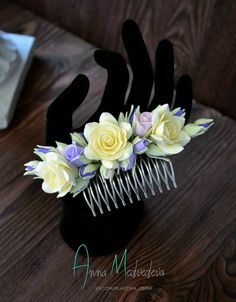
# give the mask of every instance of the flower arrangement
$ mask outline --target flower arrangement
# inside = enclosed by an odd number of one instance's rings
[[[33,151],[41,160],[37,160],[31,161],[25,164],[25,171],[24,175],[34,175],[35,177],[43,180],[42,189],[47,193],[58,193],[58,197],[63,197],[68,193],[72,193],[74,197],[82,191],[88,186],[91,179],[98,173],[105,179],[112,179],[115,173],[125,172],[130,170],[135,171],[137,157],[141,154],[145,154],[150,157],[155,158],[164,158],[183,151],[185,145],[189,143],[191,139],[206,132],[213,124],[213,119],[198,119],[193,123],[185,124],[185,111],[179,107],[170,111],[169,104],[160,105],[151,112],[140,112],[140,108],[132,106],[130,112],[125,113],[120,113],[118,120],[109,113],[102,113],[98,122],[86,123],[83,133],[71,133],[72,142],[68,145],[60,142],[56,142],[57,147],[43,146],[39,146]]]

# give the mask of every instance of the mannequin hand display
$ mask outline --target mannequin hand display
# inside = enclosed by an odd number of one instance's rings
[[[123,23],[122,34],[123,41],[127,54],[132,73],[131,87],[126,101],[126,96],[130,77],[127,65],[123,57],[116,52],[104,50],[95,50],[94,57],[97,64],[106,69],[108,74],[107,81],[101,102],[97,110],[86,122],[96,121],[102,112],[109,112],[115,116],[120,112],[125,112],[130,110],[131,105],[140,106],[141,111],[151,111],[159,105],[168,103],[171,108],[181,107],[186,111],[185,120],[187,122],[191,112],[192,102],[192,83],[191,78],[187,75],[182,75],[179,79],[176,88],[175,100],[173,102],[174,86],[174,54],[173,47],[170,41],[166,40],[162,40],[159,44],[156,50],[155,67],[155,74],[153,71],[152,64],[141,33],[137,24],[133,20],[128,20]],[[46,118],[46,143],[49,145],[55,145],[55,141],[59,141],[67,143],[70,141],[70,134],[73,130],[72,119],[73,112],[80,106],[87,96],[89,88],[89,80],[85,74],[79,74],[73,81],[53,102],[49,107]],[[154,88],[153,99],[149,99]],[[83,127],[80,128],[75,131],[81,131]]]

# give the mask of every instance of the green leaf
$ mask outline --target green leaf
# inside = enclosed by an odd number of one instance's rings
[[[165,157],[166,155],[167,154],[163,152],[158,146],[154,144],[150,144],[146,152],[147,156],[154,158]]]
[[[79,178],[77,181],[76,185],[75,185],[71,191],[71,192],[73,195],[73,197],[77,196],[77,195],[85,189],[86,189],[89,184],[90,180],[88,179]]]
[[[79,146],[83,147],[87,146],[87,143],[85,139],[81,134],[74,132],[75,133],[71,133],[72,142],[73,141],[77,143],[78,143]]]

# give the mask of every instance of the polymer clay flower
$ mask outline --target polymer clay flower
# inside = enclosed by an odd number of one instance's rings
[[[214,123],[213,119],[206,119],[202,118],[197,120],[193,123],[187,124],[188,125],[184,126],[183,130],[187,133],[192,137],[195,137],[205,133]]]
[[[24,163],[25,168],[25,172],[24,175],[35,175],[35,171],[37,166],[39,162],[39,161],[34,160],[36,161],[31,161],[25,164]]]
[[[123,161],[130,157],[133,151],[133,145],[128,140],[132,134],[132,128],[130,124],[126,122],[119,123],[110,113],[104,113],[100,115],[99,123],[94,122],[86,124],[84,131],[84,135],[88,143],[88,144],[84,149],[84,153],[87,158],[91,160],[100,161],[105,168],[110,169],[116,169],[119,165],[119,161]]]
[[[74,142],[73,143],[67,146],[64,151],[64,155],[67,160],[71,163],[77,159],[82,154],[84,150],[84,148],[79,146]]]
[[[100,170],[101,171],[99,171],[102,177],[106,179],[112,179],[115,173],[115,170],[113,169],[108,169],[103,166],[104,165],[101,165]]]
[[[78,167],[83,167],[87,165],[92,161],[88,159],[87,159],[84,154],[84,147],[79,146],[78,143],[77,143],[73,141],[71,145],[66,146],[62,153],[69,163]]]
[[[135,124],[135,134],[141,137],[145,136],[145,135],[151,127],[152,125],[152,114],[149,112],[145,112],[141,113],[135,113],[136,117]]]
[[[59,192],[58,197],[64,197],[67,193],[71,191],[72,187],[76,184],[76,179],[78,172],[75,166],[69,164],[66,160],[61,154],[54,152],[49,152],[40,157],[44,160],[39,162],[34,170],[34,174],[39,178],[43,179],[42,189],[47,193],[54,193]]]
[[[130,156],[130,157],[125,160],[121,161],[120,164],[120,168],[123,172],[131,170],[135,165],[136,157],[135,153],[133,152]]]
[[[168,103],[164,105],[159,105],[156,109],[152,111],[152,126],[150,130],[150,138],[153,143],[158,147],[160,155],[161,156],[176,154],[182,151],[184,146],[191,140],[189,134],[182,129],[185,123],[184,112],[178,108],[171,112]]]
[[[136,137],[133,142],[134,146],[134,152],[137,154],[141,154],[145,153],[148,148],[149,144],[149,141],[145,138],[139,139],[141,138]]]
[[[25,171],[24,175],[33,175],[37,178],[43,179],[42,189],[48,193],[59,193],[57,197],[63,197],[68,193],[72,193],[74,197],[87,188],[94,177],[99,173],[102,178],[112,180],[115,174],[131,171],[133,176],[136,171],[136,166],[146,158],[141,155],[145,154],[149,157],[161,160],[170,160],[167,158],[162,158],[181,152],[186,144],[193,138],[206,132],[213,124],[213,120],[201,118],[194,122],[185,125],[185,109],[177,108],[171,111],[168,104],[159,106],[151,112],[146,112],[140,113],[139,105],[136,109],[132,104],[130,111],[125,113],[120,113],[117,121],[110,113],[102,113],[98,122],[90,123],[86,124],[83,133],[71,133],[71,143],[67,144],[60,142],[56,142],[57,147],[47,146],[38,146],[34,149],[34,153],[40,157],[41,161],[34,160],[25,164]],[[129,174],[123,180],[129,180]],[[119,185],[123,185],[122,182],[118,181]],[[138,166],[138,170],[143,169]]]

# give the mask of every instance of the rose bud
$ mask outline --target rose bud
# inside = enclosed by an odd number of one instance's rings
[[[115,170],[113,169],[108,169],[102,165],[101,165],[100,169],[100,173],[103,178],[108,179],[112,179],[115,173]]]
[[[29,162],[24,165],[25,167],[25,171],[24,175],[36,175],[35,169],[36,169],[39,162],[40,161],[31,161]]]
[[[120,162],[120,169],[123,171],[127,171],[131,170],[134,166],[135,164],[136,156],[134,152],[133,152],[130,157],[126,160]]]
[[[199,119],[192,123],[188,124],[184,126],[183,130],[187,133],[192,137],[195,137],[204,133],[211,127],[214,123],[213,119]]]
[[[64,156],[68,161],[69,163],[82,154],[83,154],[84,148],[79,146],[75,143],[73,143],[69,145],[65,148],[64,152]]]
[[[152,125],[152,114],[149,112],[144,112],[137,118],[135,126],[135,131],[136,135],[140,136],[141,137],[145,136],[145,135],[151,127]]]
[[[147,139],[141,139],[136,143],[134,145],[134,152],[137,154],[141,154],[145,153],[149,145],[149,143]]]
[[[36,146],[38,147],[33,150],[36,152],[46,154],[51,151],[54,151],[52,150],[53,148],[52,147],[44,146]]]
[[[87,142],[83,133],[82,132],[78,133],[75,132],[71,134],[71,137],[73,142],[78,144],[79,146],[84,147],[87,145]]]
[[[79,169],[79,173],[82,178],[86,178],[89,179],[94,177],[96,173],[97,169],[101,166],[98,164],[89,164],[86,166],[84,166]]]

